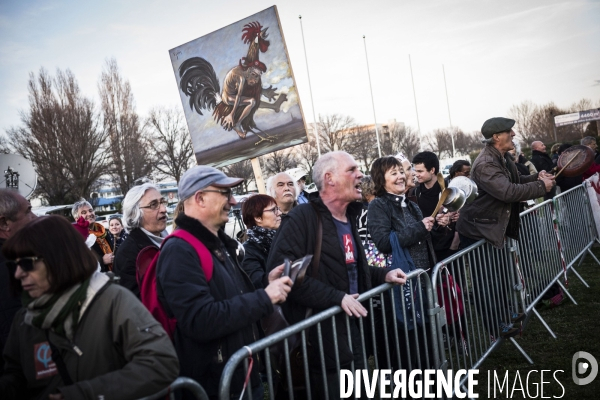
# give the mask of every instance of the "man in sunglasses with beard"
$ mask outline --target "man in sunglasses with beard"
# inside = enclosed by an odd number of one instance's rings
[[[8,189],[0,189],[0,248],[6,240],[30,221],[36,217],[28,200],[19,194],[16,190]],[[0,351],[3,351],[4,347],[11,325],[14,316],[21,306],[21,302],[18,296],[14,296],[9,289],[9,274],[5,265],[5,261],[4,256],[0,252]],[[0,363],[0,375],[3,371],[3,363]]]

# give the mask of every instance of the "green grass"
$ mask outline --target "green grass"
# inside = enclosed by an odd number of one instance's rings
[[[593,400],[600,398],[600,373],[591,384],[583,386],[576,385],[572,379],[572,356],[579,351],[585,351],[591,354],[600,362],[600,266],[588,254],[582,265],[575,268],[591,288],[586,288],[574,274],[570,273],[568,277],[568,289],[578,305],[573,304],[568,298],[557,308],[540,310],[540,314],[557,336],[555,340],[535,316],[530,319],[522,336],[516,340],[533,360],[534,364],[530,365],[527,361],[510,342],[503,343],[496,352],[490,355],[479,369],[479,379],[477,390],[480,399],[497,398],[509,398],[514,383],[519,390],[521,384],[516,380],[517,370],[521,378],[523,388],[529,387],[530,393],[514,390],[512,399],[536,398],[534,381],[537,385],[537,398],[542,398],[540,392],[540,370],[552,370],[544,373],[544,397],[553,398]],[[508,388],[501,395],[498,389],[494,398],[492,388],[488,397],[488,371],[495,371],[503,380],[505,372],[509,371]],[[592,251],[600,260],[600,246],[595,246]],[[539,372],[531,372],[528,386],[526,382],[528,372],[535,370]],[[552,377],[555,370],[564,370],[555,375],[559,383]]]

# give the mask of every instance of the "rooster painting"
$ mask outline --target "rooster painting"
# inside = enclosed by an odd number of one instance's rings
[[[275,90],[272,86],[263,89],[261,75],[267,71],[267,66],[259,60],[259,53],[265,53],[269,48],[267,28],[263,28],[259,22],[252,22],[244,25],[241,38],[244,44],[250,44],[245,57],[241,57],[238,64],[229,70],[224,79],[222,89],[219,84],[219,80],[212,65],[205,59],[201,57],[192,57],[184,61],[179,67],[180,89],[189,99],[189,107],[202,116],[203,110],[212,111],[214,120],[224,129],[228,131],[234,130],[241,139],[245,139],[247,134],[251,132],[260,138],[256,145],[264,141],[273,142],[274,138],[266,133],[261,133],[254,120],[254,116],[258,108],[267,108],[279,112],[282,103],[287,100],[287,95],[280,94],[275,101]],[[274,100],[274,102],[266,102],[261,100],[263,96],[268,100]]]

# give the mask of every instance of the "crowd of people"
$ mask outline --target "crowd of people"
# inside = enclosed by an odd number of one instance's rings
[[[327,382],[328,398],[339,398],[338,368],[364,368],[363,350],[359,322],[368,312],[357,296],[386,281],[405,288],[407,274],[414,269],[432,270],[436,263],[482,239],[500,249],[506,237],[518,239],[520,210],[525,200],[553,197],[556,183],[551,170],[557,165],[540,141],[532,144],[533,156],[529,162],[514,143],[514,120],[492,117],[481,127],[485,145],[472,166],[466,159],[455,162],[445,183],[438,181],[439,159],[433,152],[420,152],[410,160],[402,154],[375,159],[368,176],[363,174],[354,158],[341,150],[323,154],[313,166],[312,177],[318,193],[305,192],[307,173],[299,169],[278,173],[267,180],[267,194],[251,195],[240,205],[246,230],[243,245],[225,234],[223,228],[237,202],[231,191],[243,181],[208,166],[198,165],[185,172],[178,185],[179,200],[174,225],[200,242],[211,255],[207,266],[192,242],[183,237],[168,237],[166,200],[151,182],[134,187],[123,197],[123,219],[111,218],[108,229],[97,222],[93,207],[85,199],[72,205],[73,224],[59,216],[35,217],[27,200],[12,190],[0,189],[1,298],[1,344],[4,349],[0,390],[3,399],[132,399],[153,394],[168,386],[178,375],[189,377],[200,383],[211,398],[217,398],[222,370],[233,353],[264,336],[262,321],[279,305],[290,325],[335,305],[345,311],[334,318],[336,327],[346,327],[346,314],[350,321],[348,329],[335,329],[332,323],[322,323],[323,360],[314,352],[309,359],[311,378]],[[139,253],[150,247],[160,251],[156,266],[156,294],[167,315],[177,321],[172,339],[140,301]],[[444,187],[456,177],[469,177],[477,184],[479,196],[459,211],[435,210]],[[295,260],[312,253],[314,259],[301,283],[295,284],[283,273],[285,260]],[[519,331],[513,326],[524,317],[516,310],[502,310],[512,314],[510,320],[486,321],[489,334],[510,338]],[[256,400],[264,398],[260,358],[255,354],[248,389]],[[376,341],[389,326],[381,324],[384,309],[388,320],[398,317],[375,303]],[[240,367],[233,376],[231,393],[239,397],[247,377]],[[312,385],[313,398],[326,398],[323,385]],[[410,346],[425,347],[421,334],[411,336]],[[317,343],[317,328],[309,329],[308,342]],[[491,275],[478,285],[484,298]],[[581,140],[596,151],[594,137]],[[599,156],[589,172],[600,171]],[[403,353],[402,365],[412,361]],[[567,148],[559,145],[558,155]]]

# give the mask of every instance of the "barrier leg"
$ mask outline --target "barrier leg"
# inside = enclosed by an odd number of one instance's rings
[[[524,357],[527,361],[529,364],[533,365],[534,363],[532,359],[529,356],[523,349],[516,341],[515,339],[511,337],[511,338],[508,339],[517,349]]]
[[[590,288],[590,287],[587,283],[575,269],[576,268],[571,267],[570,270],[571,271],[573,272],[584,285],[585,286],[588,288]]]
[[[579,305],[578,304],[572,296],[567,290],[564,286],[560,280],[557,280],[557,282],[563,291],[575,305]]]
[[[540,321],[545,328],[547,329],[551,336],[555,339],[557,339],[557,337],[549,326],[539,313],[534,307],[532,310],[532,311],[535,315]]]

